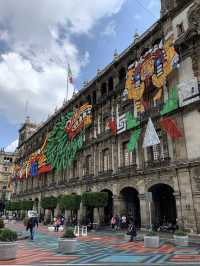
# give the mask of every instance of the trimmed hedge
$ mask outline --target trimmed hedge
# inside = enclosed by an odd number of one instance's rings
[[[21,201],[10,201],[6,202],[5,207],[6,210],[11,211],[27,210],[32,210],[33,206],[33,201],[31,200],[23,200]]]
[[[82,195],[82,201],[84,206],[96,208],[106,207],[108,203],[108,193],[106,192],[84,192]]]
[[[17,239],[17,234],[16,232],[6,228],[2,229],[0,231],[0,241],[5,242],[9,242],[16,241]]]
[[[60,209],[65,210],[79,210],[80,208],[81,196],[79,195],[74,194],[70,195],[64,195],[59,198],[59,205]]]
[[[56,197],[52,196],[48,197],[42,198],[41,203],[41,207],[44,209],[50,209],[52,210],[56,208],[57,206],[57,201],[58,201]]]

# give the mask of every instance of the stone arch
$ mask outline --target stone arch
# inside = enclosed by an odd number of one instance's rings
[[[121,188],[120,194],[121,202],[122,212],[126,212],[123,214],[126,214],[128,218],[132,218],[134,222],[137,227],[141,227],[141,222],[140,209],[140,205],[139,194],[138,190],[133,187],[129,186],[127,186],[122,189]]]
[[[151,186],[148,190],[148,192],[152,192],[152,202],[151,206],[152,219],[152,223],[159,226],[165,223],[169,223],[176,224],[177,213],[176,206],[176,202],[174,194],[174,189],[170,185],[163,182],[164,183],[157,183]]]
[[[101,190],[101,192],[107,192],[108,194],[108,203],[106,207],[104,208],[103,213],[103,220],[104,224],[110,224],[111,219],[113,215],[113,192],[110,190],[106,188],[106,189]]]

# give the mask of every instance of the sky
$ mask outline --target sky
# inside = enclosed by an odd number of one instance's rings
[[[62,106],[67,94],[67,65],[70,64],[77,91],[82,87],[84,81],[94,78],[98,69],[102,69],[113,60],[113,55],[116,48],[119,54],[132,43],[136,32],[141,34],[159,18],[160,12],[160,0],[41,0],[28,1],[24,0],[1,0],[0,5],[0,147],[5,147],[7,151],[12,151],[17,147],[18,131],[28,114],[35,123],[42,123],[58,108]],[[73,88],[69,85],[68,99],[73,94]]]

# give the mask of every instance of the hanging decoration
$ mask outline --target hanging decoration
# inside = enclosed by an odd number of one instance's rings
[[[64,169],[70,167],[73,161],[75,160],[77,152],[83,147],[85,135],[85,128],[92,123],[91,112],[92,105],[86,104],[78,110],[73,113],[67,113],[66,116],[62,116],[60,122],[58,122],[50,134],[48,138],[47,144],[44,153],[47,159],[47,163],[51,165],[52,169],[57,169],[55,170]]]
[[[136,144],[141,134],[141,129],[137,129],[132,135],[130,140],[128,144],[128,151],[131,152],[135,149]]]
[[[122,115],[117,117],[117,134],[121,134],[122,132],[126,131],[127,127],[126,126],[126,114],[124,114]]]
[[[159,144],[160,142],[159,138],[155,129],[152,121],[151,118],[149,118],[145,134],[143,142],[143,148],[145,148]]]
[[[86,104],[76,111],[74,113],[71,119],[69,119],[66,123],[65,130],[67,134],[69,139],[72,140],[75,136],[79,134],[82,129],[88,126],[92,123],[92,117],[91,115],[92,105]]]
[[[146,51],[137,62],[129,66],[127,73],[125,86],[128,93],[128,98],[134,100],[137,112],[143,112],[147,106],[146,102],[152,99],[157,100],[161,99],[163,92],[163,85],[167,77],[174,69],[178,67],[179,57],[174,48],[173,39],[174,38],[170,38],[164,42],[164,44],[162,40],[159,44],[155,44],[153,48]]]
[[[132,129],[138,126],[140,123],[136,118],[134,118],[133,114],[131,112],[127,112],[129,113],[126,113],[127,129],[129,129],[127,130]]]
[[[107,124],[109,129],[111,129],[113,135],[116,136],[117,134],[117,125],[116,120],[113,116],[109,119],[108,120]]]
[[[164,115],[177,109],[178,107],[178,97],[176,88],[174,88],[176,87],[172,88],[169,94],[169,98],[165,104],[163,108],[160,112],[161,115]]]
[[[170,118],[165,118],[161,120],[159,121],[161,122],[159,122],[161,126],[166,132],[173,140],[176,140],[183,137],[181,132],[177,127],[175,121]]]

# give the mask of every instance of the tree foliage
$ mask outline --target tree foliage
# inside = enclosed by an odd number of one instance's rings
[[[59,203],[59,205],[60,209],[67,210],[79,210],[80,208],[81,197],[80,195],[72,194],[70,195],[64,195],[60,198]]]
[[[82,201],[84,206],[96,208],[99,208],[107,206],[108,202],[108,193],[106,192],[84,192],[82,196]]]
[[[52,210],[56,208],[57,206],[57,198],[53,196],[48,197],[42,198],[41,203],[41,207],[44,209],[50,209]]]
[[[32,210],[33,206],[33,204],[34,204],[32,200],[23,200],[22,202],[21,200],[20,206],[21,204],[20,209],[23,210]]]

